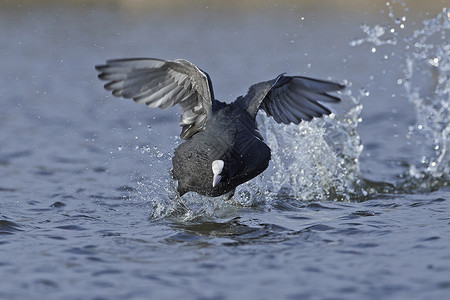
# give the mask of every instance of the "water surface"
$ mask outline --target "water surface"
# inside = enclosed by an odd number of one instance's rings
[[[374,1],[362,7],[298,5],[287,1],[231,7],[195,3],[190,7],[141,7],[94,5],[4,5],[0,11],[0,100],[2,108],[0,114],[0,299],[162,299],[166,298],[207,299],[442,299],[450,293],[450,263],[449,116],[450,16],[442,0],[422,8],[419,3]],[[110,96],[97,79],[94,66],[109,58],[134,57],[186,58],[211,74],[217,99],[232,101],[254,83],[272,78],[283,72],[336,80],[348,84],[342,103],[333,107],[333,116],[298,126],[281,126],[259,114],[260,127],[274,155],[265,174],[240,187],[232,200],[208,199],[192,194],[177,201],[170,175],[172,150],[179,144],[178,109],[155,110]]]

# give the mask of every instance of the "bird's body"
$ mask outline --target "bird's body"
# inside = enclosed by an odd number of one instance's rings
[[[286,124],[293,123],[297,124],[303,120],[309,121],[314,117],[332,113],[317,101],[338,102],[339,98],[328,93],[343,89],[341,84],[304,77],[280,75],[275,79],[258,83],[250,87],[246,95],[240,97],[230,104],[226,104],[215,99],[209,75],[186,60],[167,61],[158,59],[120,59],[107,61],[106,65],[96,66],[100,79],[109,81],[104,88],[113,91],[113,95],[126,98],[132,98],[135,102],[144,103],[151,107],[167,108],[177,104],[183,109],[180,124],[182,128],[181,138],[186,140],[176,148],[173,159],[173,176],[178,182],[178,191],[181,196],[190,191],[203,195],[214,197],[233,192],[236,187],[262,173],[268,166],[271,155],[269,147],[264,143],[256,124],[256,115],[261,108],[268,116],[272,116],[277,122]]]
[[[175,151],[173,161],[173,174],[178,183],[178,190],[181,195],[189,191],[193,191],[203,195],[212,196],[218,196],[232,191],[239,185],[258,175],[266,169],[270,160],[270,148],[259,138],[253,118],[245,111],[231,104],[224,107],[217,111],[213,112],[211,118],[206,122],[205,130],[196,134],[181,144]],[[221,160],[225,162],[225,166],[222,172],[222,179],[216,186],[212,187],[211,182],[213,175],[210,165],[216,160]],[[190,172],[191,176],[184,176]]]

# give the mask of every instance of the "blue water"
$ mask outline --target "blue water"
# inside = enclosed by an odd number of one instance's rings
[[[449,126],[450,15],[442,0],[426,6],[396,1],[365,6],[297,5],[287,2],[228,6],[195,4],[176,6],[148,6],[67,4],[29,5],[3,4],[0,11],[0,237],[0,299],[444,299],[450,292],[450,250]],[[332,107],[334,114],[323,120],[287,126],[278,125],[261,113],[257,120],[274,157],[265,173],[239,188],[233,199],[207,198],[192,194],[177,200],[170,172],[172,151],[179,143],[179,109],[159,110],[108,96],[93,67],[110,58],[133,57],[186,58],[210,73],[218,100],[232,101],[255,82],[270,79],[283,72],[335,80],[348,84],[341,104]]]

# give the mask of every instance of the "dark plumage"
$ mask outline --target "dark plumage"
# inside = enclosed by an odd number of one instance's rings
[[[180,59],[170,61],[146,58],[127,59],[110,60],[104,65],[96,66],[101,80],[106,80],[105,89],[111,90],[114,96],[134,99],[136,103],[144,103],[150,107],[168,108],[177,104],[181,106],[182,112],[180,123],[182,130],[180,137],[185,141],[176,148],[173,160],[173,176],[178,182],[178,191],[180,195],[193,191],[203,195],[215,197],[229,192],[233,193],[236,187],[260,174],[267,168],[271,156],[269,147],[265,144],[257,129],[255,118],[261,108],[278,123],[299,123],[303,120],[309,121],[314,117],[321,117],[332,112],[317,101],[334,103],[339,102],[339,98],[328,93],[340,90],[345,87],[337,83],[298,76],[288,76],[280,75],[275,79],[258,83],[251,86],[245,96],[238,97],[234,102],[228,104],[215,100],[209,75],[188,61]]]

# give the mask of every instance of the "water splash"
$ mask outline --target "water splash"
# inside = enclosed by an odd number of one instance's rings
[[[411,186],[415,186],[420,189],[430,189],[449,184],[450,162],[450,116],[449,112],[450,98],[450,14],[449,8],[443,8],[441,12],[434,18],[423,22],[424,28],[415,31],[410,37],[405,39],[408,51],[404,71],[405,80],[403,85],[410,103],[414,106],[416,114],[416,124],[409,127],[408,138],[411,145],[416,151],[419,160],[411,164],[408,175],[411,180],[406,182]]]
[[[388,9],[388,17],[394,21],[389,24],[369,26],[365,24],[360,27],[366,36],[352,41],[349,45],[355,47],[366,43],[373,46],[372,53],[376,51],[378,46],[390,45],[396,49],[402,49],[405,61],[404,77],[397,80],[398,84],[404,87],[408,99],[415,109],[416,117],[416,124],[409,127],[408,138],[410,146],[415,154],[415,161],[411,161],[407,174],[398,174],[399,182],[395,182],[394,193],[412,193],[418,191],[430,191],[449,184],[449,149],[450,121],[449,117],[450,63],[450,46],[449,42],[450,13],[448,8],[444,8],[436,17],[423,22],[423,27],[405,38],[401,38],[401,30],[406,28],[407,19],[403,14],[398,18],[393,10],[398,10],[398,3],[407,12],[406,4],[402,1],[385,2]]]
[[[356,129],[361,120],[360,115],[362,108],[359,98],[352,96],[350,89],[346,91],[345,102],[352,102],[352,107],[342,116],[332,115],[323,119],[315,119],[311,122],[307,122],[296,125],[281,126],[269,118],[263,118],[260,127],[266,138],[266,142],[272,150],[272,158],[270,170],[265,172],[270,174],[270,187],[273,197],[283,197],[294,198],[298,200],[349,200],[356,197],[367,195],[367,191],[363,187],[359,167],[359,157],[363,147]]]
[[[236,200],[238,197],[227,199],[225,196],[221,198],[212,198],[199,195],[195,193],[188,193],[181,197],[177,193],[177,184],[172,175],[172,168],[168,161],[171,160],[171,154],[164,153],[156,147],[144,146],[137,146],[134,150],[146,156],[145,160],[150,160],[149,166],[153,169],[166,170],[162,172],[152,172],[144,177],[138,179],[136,191],[138,200],[146,203],[150,203],[151,209],[149,217],[152,220],[170,219],[178,223],[191,222],[204,222],[232,216],[241,206],[253,206],[249,199],[240,201]],[[179,142],[178,138],[174,143],[176,147]],[[243,195],[242,192],[236,195]]]
[[[385,4],[388,10],[387,15],[390,21],[383,25],[377,24],[373,26],[369,26],[367,23],[360,26],[364,36],[353,40],[348,44],[354,48],[363,44],[368,44],[373,47],[369,50],[373,53],[377,52],[377,47],[389,45],[398,46],[399,37],[406,27],[407,18],[403,14],[398,17],[396,11],[409,11],[404,1],[392,0],[394,1],[387,1]],[[381,9],[381,13],[385,13],[385,11]],[[387,59],[388,55],[384,57]]]
[[[351,46],[354,47],[358,46],[364,43],[369,43],[375,46],[387,45],[388,44],[393,45],[397,45],[397,40],[395,36],[395,30],[386,26],[376,25],[371,27],[366,24],[360,26],[362,30],[366,35],[366,36],[358,39],[352,40],[350,43]],[[376,48],[372,48],[372,52],[376,52]]]
[[[245,204],[237,200],[239,196],[235,198],[228,199],[224,197],[213,198],[199,195],[195,193],[188,193],[181,197],[177,194],[175,181],[172,178],[168,184],[164,184],[160,186],[151,185],[146,182],[140,182],[138,190],[140,199],[151,204],[151,212],[149,219],[153,220],[170,219],[178,223],[193,222],[206,222],[216,220],[221,218],[226,219],[240,215],[237,213]]]

